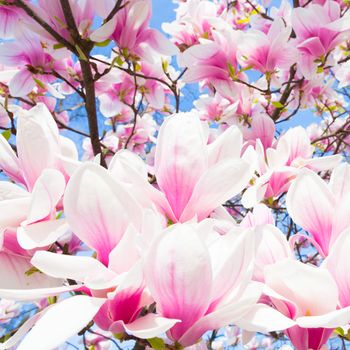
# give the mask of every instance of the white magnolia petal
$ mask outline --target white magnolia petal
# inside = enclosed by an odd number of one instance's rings
[[[156,337],[167,331],[169,329],[175,324],[182,321],[175,319],[171,319],[165,318],[155,314],[149,314],[145,316],[140,318],[129,324],[124,325],[125,330],[129,333],[137,337],[142,339],[146,339]]]
[[[56,304],[49,308],[37,322],[18,347],[18,350],[46,350],[55,348],[84,328],[96,314],[105,301],[105,299],[93,298],[81,295],[66,299],[61,302]]]
[[[22,248],[27,249],[33,249],[39,247],[45,247],[56,242],[58,238],[59,238],[69,231],[69,227],[64,218],[59,220],[55,220],[43,221],[35,223],[28,225],[22,224],[17,230],[17,239]]]

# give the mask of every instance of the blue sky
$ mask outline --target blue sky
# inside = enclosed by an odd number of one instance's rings
[[[170,0],[152,0],[153,12],[152,20],[151,21],[151,25],[155,28],[159,28],[160,30],[161,24],[161,23],[171,21],[175,18],[175,14],[174,10],[177,6]]]

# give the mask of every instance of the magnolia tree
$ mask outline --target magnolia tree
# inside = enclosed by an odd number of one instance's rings
[[[162,26],[163,33],[150,27],[152,0],[0,0],[0,170],[0,295],[1,349],[46,350],[61,348],[107,349],[124,345],[136,349],[215,349],[243,345],[247,348],[293,346],[296,350],[319,349],[331,344],[344,348],[350,337],[350,177],[350,121],[348,108],[350,77],[350,3],[346,0],[284,1],[226,0],[178,0],[175,20]],[[200,92],[189,112],[183,112],[183,102],[195,88]],[[311,118],[316,122],[309,125],[300,117]]]

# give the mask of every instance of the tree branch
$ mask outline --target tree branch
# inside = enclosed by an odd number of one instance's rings
[[[95,156],[99,154],[101,155],[101,166],[107,167],[102,151],[99,136],[96,100],[95,89],[95,85],[90,62],[88,58],[93,47],[92,43],[83,40],[80,35],[70,6],[69,0],[60,0],[65,19],[67,23],[70,33],[75,45],[77,45],[84,52],[85,58],[78,54],[82,72],[85,94],[85,108],[87,113],[90,137],[93,152]]]

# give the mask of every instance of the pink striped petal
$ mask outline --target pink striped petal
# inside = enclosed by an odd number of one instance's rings
[[[185,331],[203,316],[209,304],[209,298],[211,294],[212,283],[211,268],[208,251],[194,229],[189,225],[180,225],[178,224],[171,227],[153,244],[145,261],[145,271],[146,281],[152,295],[157,303],[158,310],[164,317],[169,318],[178,319],[182,321],[174,326],[170,331],[172,339],[179,339]]]
[[[205,218],[216,208],[242,191],[247,186],[252,174],[252,169],[248,163],[239,159],[234,160],[224,160],[208,169],[202,176],[197,183],[191,196],[180,218],[181,223],[191,219],[196,215],[200,221]]]
[[[310,233],[321,247],[324,254],[328,253],[328,248],[331,237],[335,200],[327,185],[318,175],[311,171],[304,169],[304,170],[291,185],[286,197],[287,209],[294,222]]]
[[[44,169],[51,168],[57,168],[57,158],[60,152],[58,130],[57,126],[50,112],[44,104],[40,103],[28,111],[18,115],[17,149],[21,168],[23,171],[29,190],[32,189],[37,179],[41,174]]]
[[[65,213],[67,221],[75,234],[90,247],[97,251],[99,260],[106,265],[108,265],[108,257],[113,248],[118,244],[130,223],[134,224],[135,228],[140,228],[142,217],[142,211],[138,204],[122,184],[114,180],[106,170],[98,165],[91,163],[87,163],[80,167],[71,178],[68,184],[65,195],[64,202]]]
[[[191,113],[180,113],[172,116],[167,119],[160,128],[155,157],[155,171],[158,185],[165,194],[170,205],[177,219],[179,219],[191,196],[197,182],[206,169],[208,162],[206,147],[206,141],[199,118],[195,115]]]
[[[9,84],[9,90],[11,95],[15,97],[24,97],[29,93],[32,91],[36,84],[33,78],[33,76],[31,72],[30,72],[25,68],[24,68],[18,72],[11,80]]]

